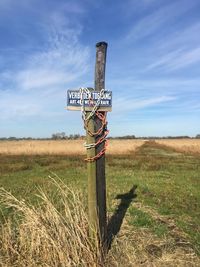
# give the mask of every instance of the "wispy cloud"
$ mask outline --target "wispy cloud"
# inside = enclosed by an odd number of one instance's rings
[[[18,88],[28,90],[36,88],[41,89],[48,86],[57,86],[66,84],[72,81],[78,79],[82,75],[83,75],[87,72],[88,68],[87,61],[88,63],[89,52],[87,48],[82,47],[77,44],[71,46],[67,43],[61,46],[62,47],[58,46],[58,42],[56,40],[57,46],[56,48],[51,48],[44,52],[35,53],[28,59],[28,63],[20,70],[16,73],[15,77],[18,84]]]
[[[165,67],[169,64],[180,55],[183,51],[183,49],[178,49],[174,51],[172,51],[166,54],[162,57],[158,59],[159,60],[153,62],[153,63],[149,65],[144,69],[149,70],[156,68],[160,68]]]
[[[32,99],[31,100],[32,96],[31,95],[23,94],[13,94],[12,90],[7,90],[5,91],[0,91],[0,112],[1,114],[0,121],[7,121],[11,119],[15,119],[18,120],[25,117],[29,117],[29,118],[33,116],[39,115],[41,111],[40,100]]]
[[[173,71],[187,67],[193,64],[198,63],[200,59],[199,56],[200,47],[199,46],[199,39],[197,34],[200,30],[200,22],[192,22],[189,26],[176,30],[171,33],[167,34],[157,41],[151,46],[151,51],[153,55],[151,59],[153,62],[147,65],[144,69],[145,71],[149,71],[153,69],[168,71]]]
[[[48,15],[51,22],[50,27],[46,23],[43,28],[43,33],[46,37],[46,41],[45,48],[41,49],[38,51],[34,51],[27,56],[25,62],[15,74],[15,80],[19,88],[27,90],[36,88],[40,89],[49,86],[57,86],[65,84],[77,79],[82,75],[83,75],[87,72],[88,68],[89,51],[87,47],[83,47],[79,42],[79,36],[81,32],[81,28],[77,23],[73,28],[69,23],[68,19],[63,16],[63,12],[61,14],[57,11]],[[78,10],[74,10],[75,6],[72,5],[73,12],[78,12]],[[76,9],[78,9],[77,5]]]
[[[123,112],[133,111],[135,110],[144,109],[149,107],[156,106],[162,103],[172,101],[176,99],[175,97],[171,96],[161,96],[157,97],[147,98],[142,99],[126,98],[127,97],[115,99],[115,101],[113,105],[113,111],[114,113]]]
[[[198,47],[196,48],[184,51],[183,49],[179,49],[175,51],[170,52],[162,57],[158,60],[146,67],[145,70],[149,70],[157,68],[159,69],[163,69],[169,71],[185,68],[193,64],[200,62],[200,47]]]
[[[78,21],[72,25],[67,17],[63,16],[63,10],[70,8],[66,5],[62,11],[60,5],[58,10],[51,11],[40,20],[41,29],[40,30],[45,40],[42,47],[36,47],[33,49],[28,46],[23,58],[19,55],[15,62],[20,61],[20,65],[11,65],[0,73],[0,121],[14,118],[18,119],[27,117],[41,116],[51,114],[53,117],[53,113],[58,115],[58,110],[64,110],[65,102],[65,91],[73,82],[78,83],[80,78],[87,74],[90,52],[87,46],[84,47],[80,44],[79,39],[82,29]],[[81,7],[74,3],[67,12],[80,13],[84,12]],[[6,64],[7,59],[4,55],[1,62]]]
[[[170,95],[175,93],[178,95],[199,92],[200,84],[200,78],[189,79],[185,78],[186,79],[178,78],[166,78],[156,77],[149,79],[151,78],[144,78],[146,79],[131,77],[126,77],[126,79],[124,79],[116,78],[110,81],[110,82],[117,92],[119,95],[123,94],[123,92],[122,88],[126,88],[125,94],[127,95],[128,94],[132,96],[145,95],[149,95],[147,96],[158,94],[160,93],[165,94],[166,91]],[[145,76],[144,74],[143,77]]]
[[[157,51],[169,51],[174,49],[175,48],[177,49],[181,47],[181,48],[185,49],[193,47],[198,45],[199,43],[199,37],[197,33],[198,32],[200,31],[200,24],[199,20],[195,20],[184,26],[181,25],[176,29],[162,37],[162,39],[158,40],[159,41],[155,44],[156,46]]]
[[[168,61],[168,66],[171,70],[180,69],[188,66],[192,64],[194,64],[200,62],[200,47],[198,47],[196,48],[191,50],[184,53],[183,53],[175,58],[169,62]]]
[[[161,7],[157,10],[150,14],[143,17],[131,28],[126,37],[126,41],[128,42],[132,42],[136,40],[141,39],[148,36],[153,34],[159,29],[163,27],[168,22],[172,23],[175,18],[177,18],[193,7],[197,3],[193,2],[189,4],[191,5],[186,5],[185,2],[187,1],[176,1],[171,4],[166,5]]]

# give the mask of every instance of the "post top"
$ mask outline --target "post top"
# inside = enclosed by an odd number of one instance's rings
[[[105,46],[107,47],[109,45],[104,41],[96,43],[96,47]]]

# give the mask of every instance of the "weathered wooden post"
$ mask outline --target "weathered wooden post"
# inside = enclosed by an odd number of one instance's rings
[[[105,91],[105,73],[106,59],[107,43],[103,42],[96,43],[96,54],[95,77],[95,89],[89,88],[80,88],[79,91],[75,90],[68,90],[67,95],[67,109],[72,110],[82,110],[82,115],[84,122],[84,126],[86,130],[86,137],[87,159],[86,157],[88,173],[88,202],[89,220],[91,228],[90,231],[92,236],[100,245],[103,250],[105,249],[107,234],[106,198],[105,160],[106,140],[105,139],[108,133],[107,129],[106,112],[111,111],[112,103],[112,92],[108,91]]]
[[[106,200],[106,190],[105,167],[105,155],[104,153],[101,157],[96,160],[96,171],[97,205],[97,209],[99,222],[99,228],[101,241],[105,244],[106,239],[107,235],[107,231]],[[105,73],[106,61],[107,43],[103,42],[100,42],[96,44],[96,55],[95,78],[95,90],[100,92],[102,88],[105,88]],[[100,153],[103,149],[105,145],[105,141],[104,141],[96,147],[96,154]],[[95,122],[96,132],[101,126],[101,121],[96,117]],[[106,129],[103,129],[101,136],[98,136],[96,142],[104,135]],[[103,110],[102,113],[106,113]]]

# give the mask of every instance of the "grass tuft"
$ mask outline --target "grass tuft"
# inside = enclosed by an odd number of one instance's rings
[[[31,266],[89,266],[94,266],[98,261],[99,253],[97,248],[89,237],[88,230],[89,227],[87,217],[79,195],[70,190],[68,187],[61,182],[52,181],[57,191],[57,208],[54,200],[41,190],[38,197],[42,200],[36,207],[28,203],[23,200],[19,200],[6,190],[1,187],[0,194],[0,200],[3,205],[14,210],[14,216],[6,221],[1,227],[0,232],[0,258],[1,266]]]

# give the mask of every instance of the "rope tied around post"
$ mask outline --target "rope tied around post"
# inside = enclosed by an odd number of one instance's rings
[[[85,161],[90,162],[96,161],[98,159],[103,155],[104,155],[107,148],[108,144],[107,136],[109,132],[109,130],[107,130],[107,123],[108,123],[106,118],[107,112],[99,112],[98,109],[100,105],[102,97],[103,97],[105,90],[106,89],[101,89],[98,99],[94,105],[94,101],[92,97],[89,98],[89,105],[90,105],[92,109],[89,113],[85,111],[84,99],[84,93],[89,94],[87,95],[92,95],[90,90],[86,87],[86,88],[81,87],[80,90],[80,100],[81,106],[82,118],[84,123],[84,127],[87,133],[88,134],[92,137],[93,137],[97,138],[99,135],[99,139],[94,143],[83,143],[87,150],[88,149],[95,148],[99,145],[103,143],[105,144],[99,153],[93,157],[85,158]],[[94,131],[89,130],[88,125],[88,124],[90,120],[95,118],[96,117],[100,120],[101,124],[101,126],[98,130],[93,132]]]

